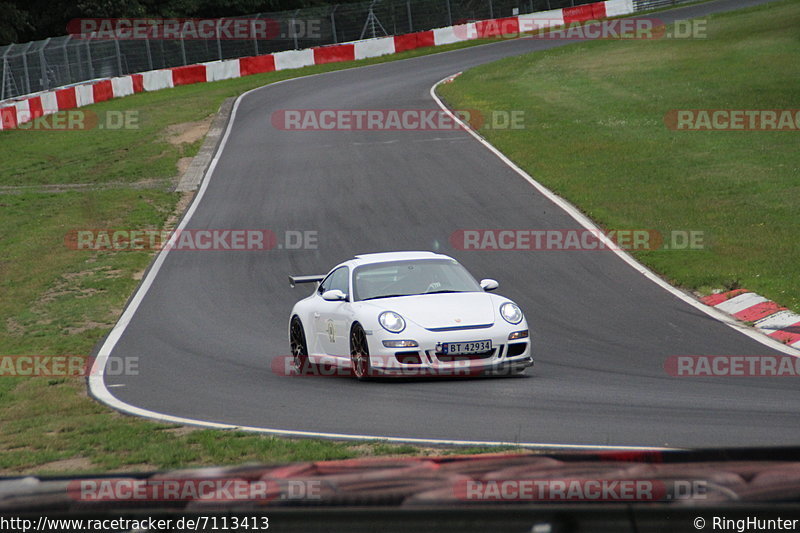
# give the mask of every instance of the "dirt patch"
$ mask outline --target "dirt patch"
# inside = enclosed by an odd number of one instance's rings
[[[201,121],[177,124],[168,126],[164,131],[164,137],[169,143],[178,146],[185,144],[191,144],[203,138],[207,133],[213,121],[214,115],[212,115]]]
[[[181,426],[174,428],[169,428],[162,430],[174,436],[179,437],[184,436],[199,430],[203,429],[203,428],[192,426]]]
[[[114,325],[111,322],[103,323],[91,321],[83,322],[80,326],[68,327],[63,330],[66,334],[73,335],[82,333],[90,330],[104,328],[108,328]]]
[[[0,186],[0,195],[7,194],[38,193],[64,193],[78,191],[94,191],[125,188],[142,189],[166,189],[170,184],[170,180],[162,178],[150,178],[129,182],[117,181],[95,184],[91,183],[75,184],[63,184],[12,186]]]
[[[183,123],[169,126],[165,129],[163,134],[166,141],[179,149],[182,156],[185,152],[186,146],[194,143],[204,138],[208,132],[215,116],[211,115],[202,121]],[[192,157],[180,157],[176,163],[177,173],[173,185],[178,185],[182,176],[187,172],[194,158]]]
[[[194,157],[181,157],[177,163],[177,167],[179,175],[183,175],[189,167]]]
[[[162,470],[156,466],[148,463],[139,463],[135,464],[125,465],[114,469],[106,473],[120,473],[143,472],[150,472]]]
[[[91,296],[102,291],[92,288],[68,288],[64,290],[49,289],[41,298],[38,303],[49,303],[62,296],[71,296],[78,299],[91,297]]]
[[[78,298],[85,298],[103,291],[92,288],[82,288],[78,286],[82,279],[91,276],[96,276],[101,275],[106,279],[113,279],[121,277],[122,270],[117,269],[113,269],[109,266],[102,266],[84,270],[79,272],[69,272],[61,275],[61,279],[56,282],[54,286],[47,290],[43,294],[37,302],[37,304],[48,303],[56,299],[57,297],[69,295]]]
[[[441,449],[426,447],[417,447],[417,453],[378,454],[374,446],[374,443],[364,443],[362,444],[352,445],[347,447],[352,451],[358,453],[360,457],[369,457],[392,458],[419,456],[435,456],[442,455],[443,450]]]
[[[87,471],[96,469],[91,460],[83,457],[77,457],[73,458],[65,459],[45,463],[36,467],[36,472],[68,472]]]
[[[102,266],[83,270],[78,272],[70,272],[62,274],[60,278],[38,298],[30,308],[40,318],[34,323],[38,326],[48,326],[54,321],[48,317],[48,306],[60,298],[65,297],[76,299],[88,298],[104,292],[104,289],[80,286],[83,280],[94,276],[106,279],[113,279],[121,277],[123,271],[109,266]],[[118,309],[108,311],[107,319],[103,321],[87,320],[61,329],[62,333],[70,335],[80,334],[90,330],[110,328],[117,319]],[[25,328],[25,324],[19,324],[20,328]]]
[[[18,337],[23,335],[25,332],[25,327],[13,318],[8,318],[6,321],[6,329],[9,335]]]

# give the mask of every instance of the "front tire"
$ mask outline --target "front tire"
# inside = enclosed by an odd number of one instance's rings
[[[308,373],[310,369],[310,365],[306,340],[303,327],[299,317],[294,316],[290,323],[290,346],[293,359],[294,370],[300,375],[304,375]]]
[[[372,374],[368,345],[365,332],[363,328],[360,324],[356,323],[351,327],[350,340],[351,363],[353,374],[359,381],[364,381],[370,378]]]

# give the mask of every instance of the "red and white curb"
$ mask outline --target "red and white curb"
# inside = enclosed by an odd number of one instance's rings
[[[774,302],[755,293],[742,289],[706,296],[700,299],[703,303],[728,314],[741,321],[752,322],[757,330],[778,341],[795,348],[800,349],[800,315],[794,313]]]
[[[92,81],[23,97],[0,105],[0,130],[12,129],[43,116],[141,92],[160,90],[182,85],[223,80],[255,74],[329,63],[356,60],[398,53],[424,47],[436,46],[477,39],[517,34],[539,28],[625,15],[634,13],[632,0],[608,0],[574,7],[475,22],[420,32],[278,53],[211,62],[151,71],[119,77]]]

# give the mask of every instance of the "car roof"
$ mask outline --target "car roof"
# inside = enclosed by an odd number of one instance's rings
[[[398,251],[394,252],[387,252],[363,254],[356,255],[355,258],[344,263],[353,267],[368,264],[397,261],[410,260],[439,259],[453,260],[448,256],[428,251]]]

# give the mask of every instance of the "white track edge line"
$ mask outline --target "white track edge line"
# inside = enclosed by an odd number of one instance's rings
[[[713,318],[717,319],[739,332],[761,343],[770,348],[795,357],[800,357],[800,351],[771,338],[758,331],[743,325],[728,315],[712,307],[708,306],[668,283],[610,240],[596,224],[573,205],[540,183],[453,113],[436,94],[436,87],[462,73],[458,72],[441,79],[431,87],[429,93],[439,107],[464,129],[503,162],[532,185],[539,192],[568,214],[585,228],[596,232],[605,245],[626,263],[648,279],[678,298]]]

